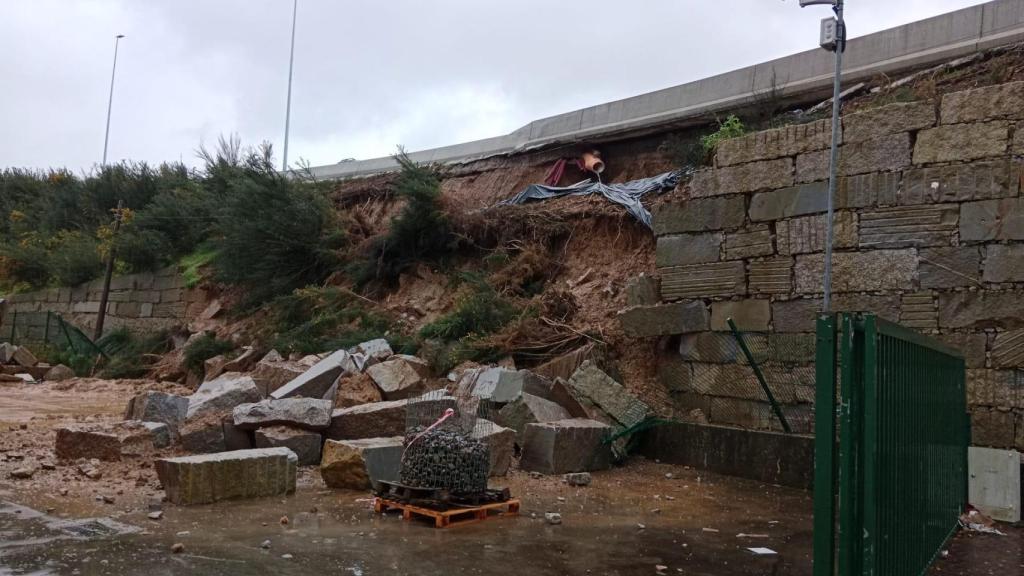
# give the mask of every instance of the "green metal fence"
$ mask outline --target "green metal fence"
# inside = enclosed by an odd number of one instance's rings
[[[844,314],[819,318],[817,327],[814,576],[907,575],[923,574],[954,530],[967,498],[967,449],[970,434],[966,407],[964,359],[958,352],[936,341],[870,314]]]

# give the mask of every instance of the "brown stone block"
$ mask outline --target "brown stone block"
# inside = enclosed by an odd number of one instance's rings
[[[1009,141],[1009,125],[1005,122],[987,122],[989,123],[944,125],[919,132],[915,146],[913,157],[914,164],[923,164],[941,162],[965,161],[998,156],[1006,154]]]

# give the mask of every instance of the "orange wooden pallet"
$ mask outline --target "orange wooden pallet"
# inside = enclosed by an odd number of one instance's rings
[[[409,520],[416,516],[434,519],[435,527],[442,528],[451,526],[471,523],[487,519],[492,511],[496,511],[499,516],[509,515],[514,516],[519,514],[520,500],[513,498],[503,502],[486,504],[472,507],[455,508],[441,511],[377,497],[374,503],[375,512],[382,513],[390,509],[403,510],[403,519]]]

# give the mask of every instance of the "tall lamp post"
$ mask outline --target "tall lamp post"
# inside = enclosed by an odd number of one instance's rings
[[[288,164],[288,146],[290,122],[290,110],[292,86],[292,78],[294,58],[295,33],[296,29],[297,5],[298,0],[293,0],[293,15],[290,52],[287,94],[286,107],[286,118],[284,139],[282,171],[286,171]]]
[[[800,6],[830,5],[836,16],[822,20],[820,46],[835,53],[835,66],[833,90],[830,165],[827,205],[826,238],[826,248],[823,283],[823,313],[829,313],[831,309],[831,289],[833,234],[833,204],[837,187],[838,145],[841,102],[841,81],[842,57],[846,43],[846,31],[843,13],[844,0],[800,0]]]
[[[126,36],[122,34],[117,34],[115,40],[115,47],[110,87],[108,102],[108,106],[103,153],[102,161],[102,165],[105,166],[107,162],[107,156],[109,137],[110,121],[111,117],[113,93],[116,69],[119,41]]]
[[[104,281],[94,334],[94,339],[99,339],[103,334],[106,312],[115,260],[113,238],[107,259]],[[120,39],[124,38],[124,34],[117,34],[115,40],[115,48],[108,104],[108,108],[102,162],[104,168],[107,163],[107,157],[112,101],[119,43]],[[123,202],[119,199],[113,231],[113,237],[117,235],[120,226]]]

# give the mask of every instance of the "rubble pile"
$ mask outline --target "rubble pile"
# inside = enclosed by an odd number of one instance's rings
[[[288,467],[317,466],[327,487],[366,490],[385,480],[470,494],[485,491],[489,476],[502,476],[515,467],[517,454],[520,469],[549,474],[583,472],[609,467],[612,460],[607,438],[631,420],[637,400],[593,363],[583,361],[566,380],[502,366],[465,366],[444,378],[433,378],[428,363],[414,356],[395,354],[387,341],[379,338],[342,351],[286,359],[273,350],[259,358],[252,346],[229,362],[207,362],[208,375],[189,396],[148,389],[128,400],[123,421],[75,423],[57,428],[55,455],[64,462],[115,461],[142,457],[156,459],[161,481],[177,502],[187,504],[260,494],[285,493],[294,489],[294,474]],[[45,368],[26,349],[0,343],[4,372]],[[274,468],[277,479],[246,478],[245,489],[228,489],[232,467],[250,469],[258,475]],[[165,459],[166,450],[184,451],[197,456]],[[444,425],[427,430],[443,413],[452,419]],[[199,471],[209,468],[210,480]]]
[[[31,383],[42,381],[62,381],[75,377],[74,371],[62,364],[52,365],[41,361],[25,346],[19,346],[3,341],[0,345],[0,382]]]

